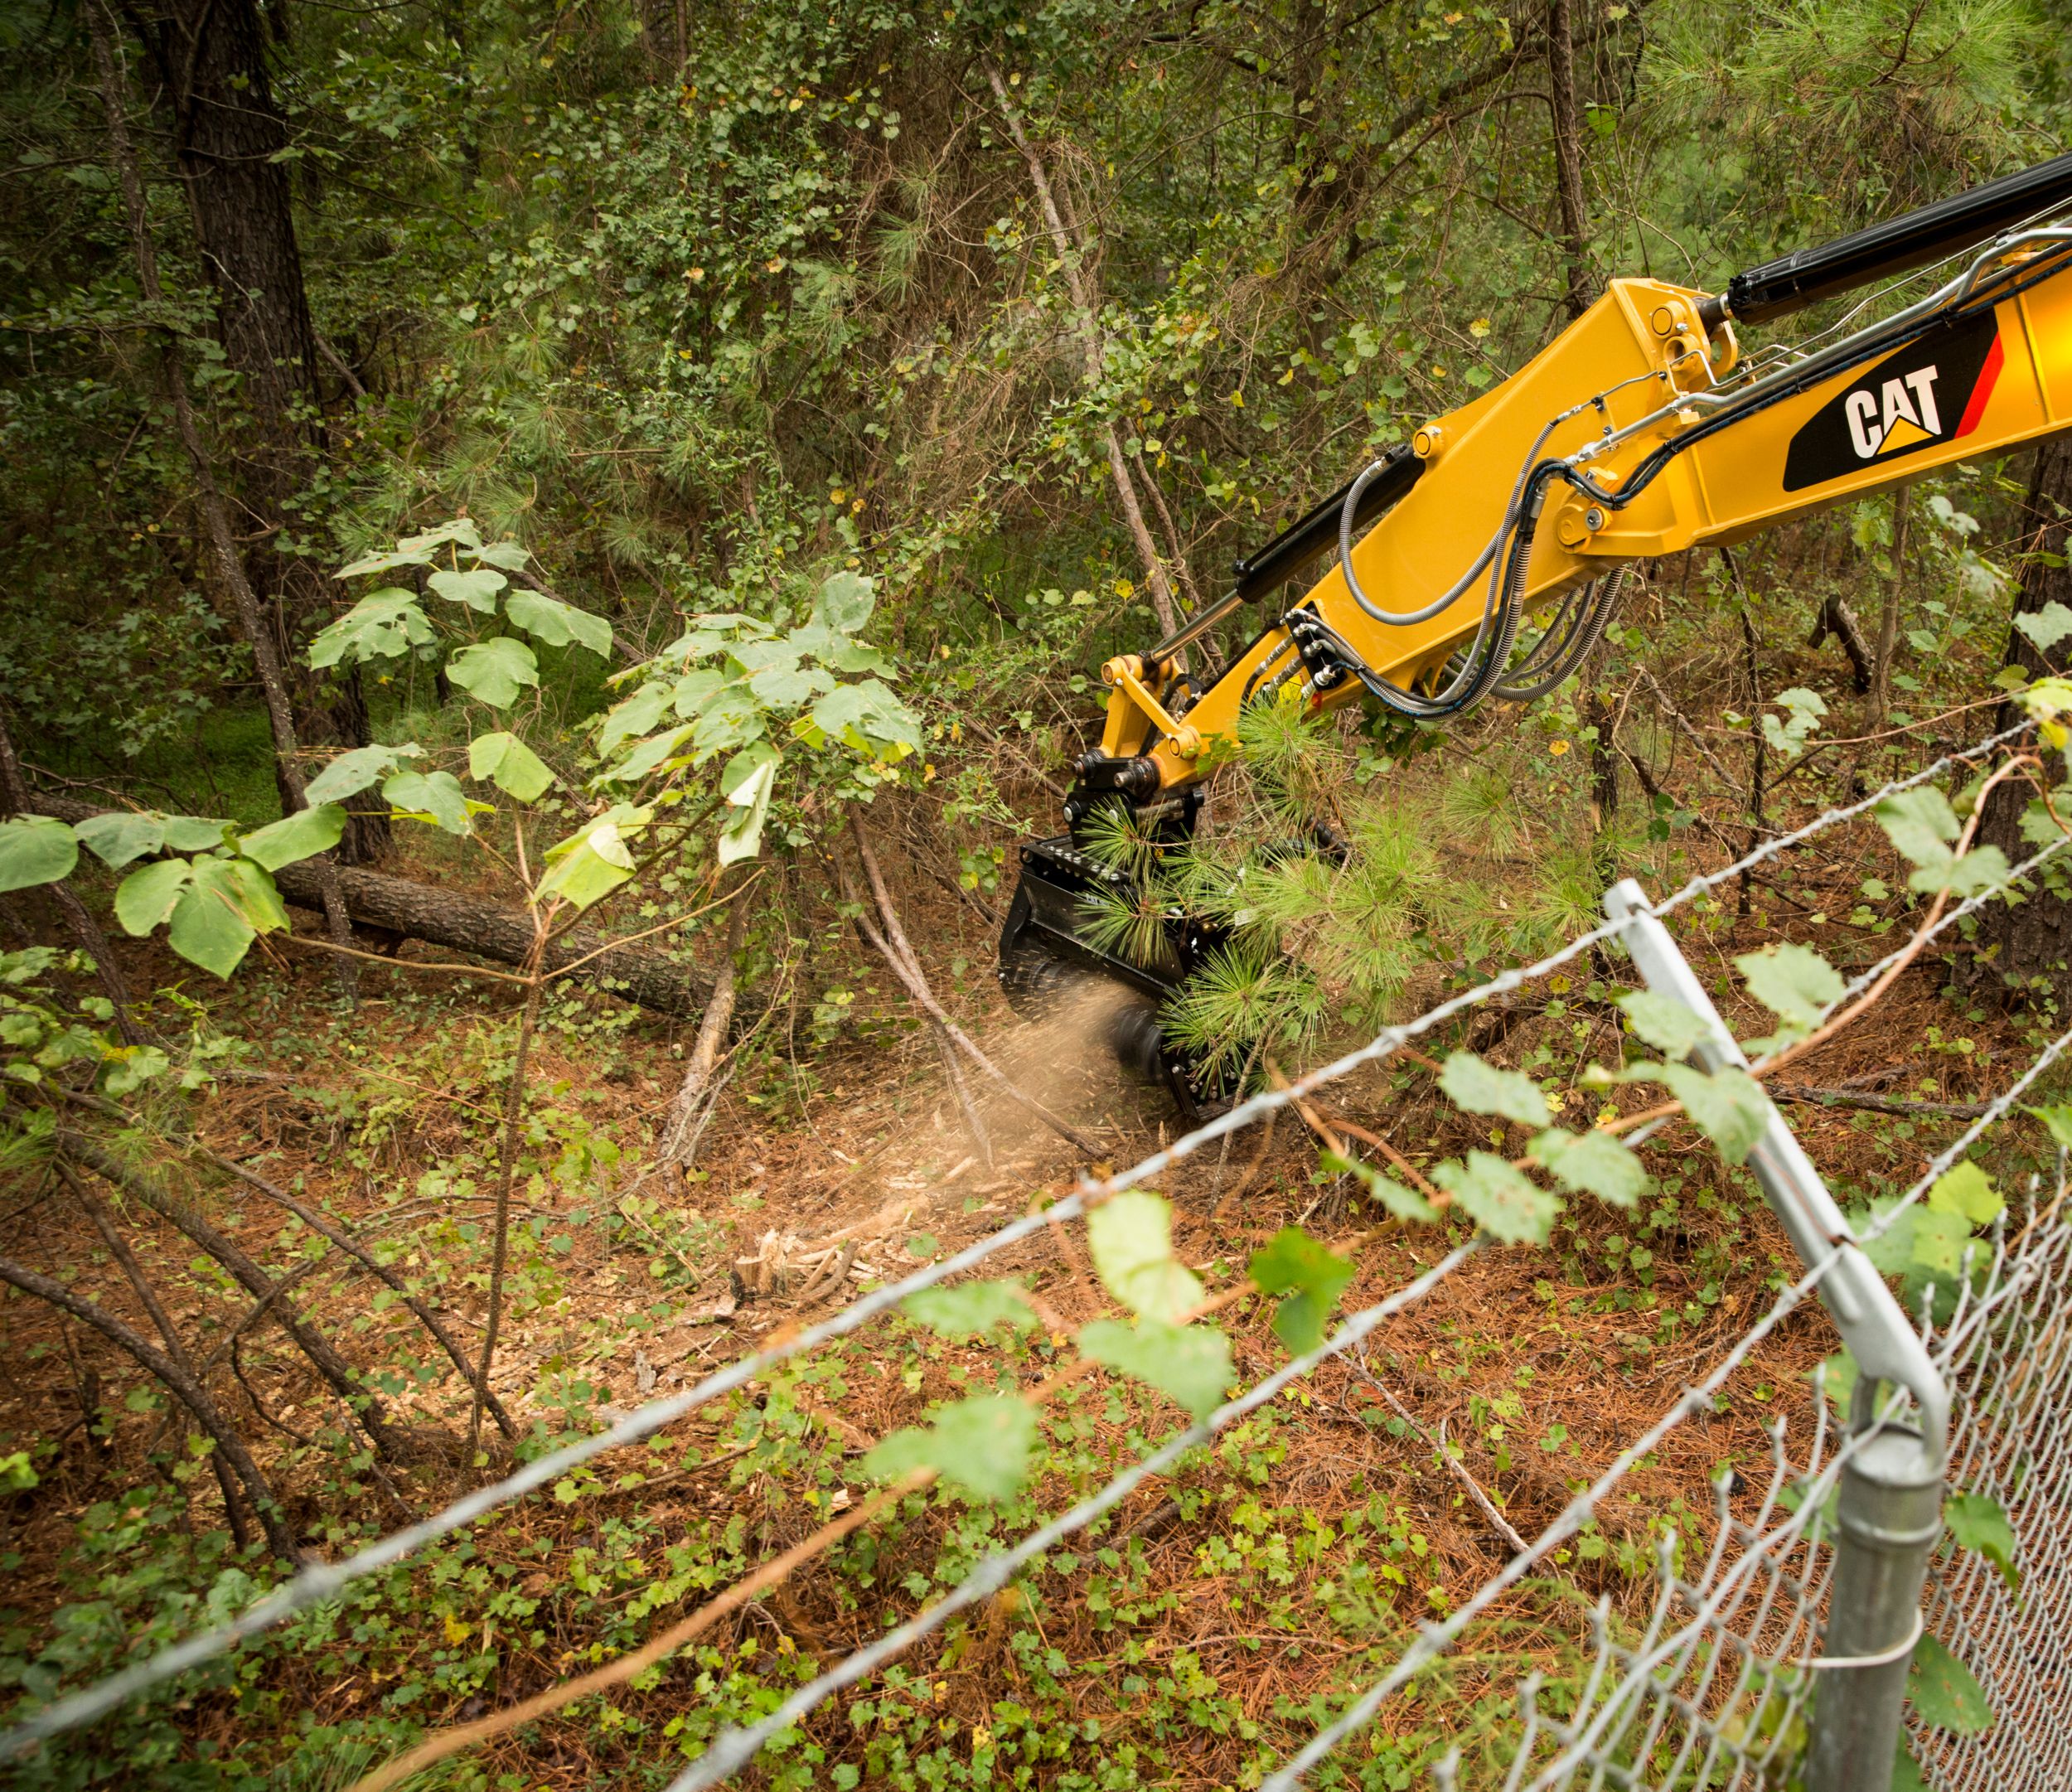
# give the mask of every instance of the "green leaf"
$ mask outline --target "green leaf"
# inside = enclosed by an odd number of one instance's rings
[[[287,927],[287,917],[268,874],[245,860],[205,858],[192,862],[192,880],[174,903],[167,941],[177,954],[226,980],[241,961],[256,933]]]
[[[1016,1330],[1027,1330],[1037,1323],[1034,1310],[1020,1293],[1019,1281],[967,1282],[954,1287],[935,1286],[917,1291],[901,1303],[902,1311],[910,1319],[949,1339],[961,1339],[988,1333],[995,1325],[1005,1325]]]
[[[477,781],[488,780],[518,801],[530,803],[538,799],[554,782],[550,768],[516,735],[504,730],[478,736],[469,743],[469,776]]]
[[[305,808],[240,838],[238,846],[242,855],[271,872],[283,865],[314,856],[335,846],[343,834],[346,818],[345,809],[333,803]]]
[[[1484,1231],[1501,1242],[1545,1243],[1561,1204],[1557,1197],[1537,1186],[1507,1161],[1484,1151],[1470,1151],[1464,1165],[1449,1161],[1433,1167],[1432,1179],[1451,1194],[1456,1204]]]
[[[1842,1000],[1846,987],[1843,980],[1818,952],[1796,942],[1784,942],[1734,960],[1745,977],[1750,993],[1789,1025],[1808,1032],[1818,1024],[1825,1011]]]
[[[1107,1291],[1139,1317],[1174,1323],[1201,1300],[1203,1291],[1198,1278],[1178,1262],[1172,1247],[1169,1204],[1160,1196],[1132,1189],[1116,1195],[1090,1213],[1087,1222],[1090,1251],[1096,1270]]]
[[[2024,1111],[2044,1122],[2054,1142],[2061,1146],[2072,1147],[2072,1104],[2041,1107],[2027,1107]]]
[[[441,569],[429,574],[427,583],[433,592],[443,598],[462,604],[484,615],[495,614],[496,596],[510,584],[503,573],[487,567],[467,570]]]
[[[148,1081],[165,1073],[170,1068],[170,1060],[162,1049],[150,1045],[126,1049],[108,1060],[104,1070],[101,1086],[106,1093],[119,1097],[128,1095]]]
[[[457,778],[449,772],[436,770],[426,774],[407,768],[390,777],[383,786],[383,797],[404,818],[433,822],[448,834],[465,836],[470,831],[467,802]]]
[[[418,757],[422,750],[414,744],[390,746],[377,744],[351,750],[333,759],[306,787],[305,799],[313,806],[335,802],[363,791],[395,768],[399,758]]]
[[[613,707],[608,714],[597,739],[599,755],[609,758],[625,740],[648,733],[670,707],[671,693],[669,685],[651,681]]]
[[[126,878],[116,891],[114,906],[117,919],[128,934],[141,938],[166,920],[191,876],[191,866],[184,860],[172,859],[149,864]]]
[[[757,855],[769,808],[778,761],[773,753],[760,761],[735,787],[726,792],[726,802],[740,812],[729,818],[717,842],[716,860],[721,867]],[[730,763],[737,764],[748,755],[742,754]]]
[[[404,567],[423,565],[429,563],[432,555],[428,550],[418,550],[399,548],[361,557],[341,568],[336,576],[341,579],[383,574]]]
[[[1552,1116],[1541,1091],[1530,1078],[1519,1073],[1498,1069],[1473,1053],[1457,1050],[1447,1058],[1440,1078],[1440,1088],[1464,1111],[1478,1113],[1493,1113],[1529,1126],[1545,1127]]]
[[[463,648],[452,656],[446,668],[448,678],[489,706],[501,708],[516,700],[521,687],[536,687],[539,682],[536,658],[530,647],[513,637],[500,637]]]
[[[1928,1194],[1925,1204],[1929,1209],[1958,1216],[1973,1227],[1989,1226],[2004,1210],[2005,1204],[1993,1188],[1990,1176],[1968,1158],[1952,1166],[1939,1178]]]
[[[864,1471],[877,1479],[892,1481],[920,1469],[932,1469],[971,1498],[997,1501],[1011,1497],[1021,1486],[1039,1434],[1036,1414],[1025,1402],[1010,1396],[973,1396],[939,1414],[927,1429],[908,1428],[889,1436],[863,1460]]]
[[[154,814],[116,811],[91,816],[75,825],[74,831],[78,840],[112,869],[119,869],[137,860],[159,852],[166,844],[163,818]]]
[[[650,811],[621,805],[547,850],[548,870],[535,887],[534,900],[542,902],[558,898],[579,908],[588,907],[632,877],[634,862],[623,835],[644,826],[650,818]]]
[[[528,551],[514,541],[502,541],[467,550],[468,557],[477,562],[510,572],[522,570],[532,558]]]
[[[1886,799],[1876,806],[1874,814],[1897,851],[1916,865],[1946,863],[1950,857],[1946,843],[1958,839],[1961,827],[1944,793],[1932,785],[1922,785]]]
[[[412,592],[391,586],[370,593],[312,638],[308,652],[308,663],[314,668],[360,663],[374,657],[399,657],[413,645],[429,644],[437,636]]]
[[[2021,1576],[2016,1562],[2017,1541],[2011,1523],[2001,1505],[1987,1495],[1967,1492],[1951,1494],[1944,1503],[1944,1517],[1953,1540],[1959,1547],[1985,1557],[1997,1568],[2010,1591],[2019,1592]]]
[[[758,702],[774,709],[792,709],[835,687],[830,676],[817,668],[777,667],[756,672],[748,679],[748,689]]]
[[[1744,1069],[1729,1066],[1710,1076],[1693,1067],[1673,1063],[1664,1065],[1660,1074],[1696,1123],[1711,1140],[1729,1164],[1740,1164],[1766,1129],[1770,1109],[1761,1087]]]
[[[1574,1193],[1590,1193],[1615,1206],[1629,1209],[1634,1208],[1649,1184],[1649,1178],[1639,1156],[1611,1135],[1594,1129],[1579,1136],[1556,1127],[1539,1134],[1532,1142],[1532,1152],[1565,1188]]]
[[[712,668],[698,668],[682,676],[668,692],[667,702],[680,719],[688,720],[695,719],[714,696],[731,682],[724,673]]]
[[[70,825],[52,818],[24,815],[0,822],[0,894],[56,882],[69,875],[77,863],[80,843]]]
[[[1435,1221],[1439,1215],[1421,1194],[1397,1182],[1372,1166],[1325,1149],[1319,1153],[1320,1167],[1334,1173],[1352,1174],[1363,1184],[1371,1198],[1380,1203],[1391,1216],[1405,1223],[1427,1223]]]
[[[610,765],[597,775],[598,782],[637,782],[676,756],[694,732],[690,724],[682,724],[638,742],[627,758]]]
[[[1963,898],[2002,889],[2010,879],[2012,871],[2002,849],[1994,844],[1979,846],[1942,866],[1926,866],[1913,873],[1908,880],[1910,889],[1934,894],[1945,890]]]
[[[1991,1727],[1994,1717],[1986,1696],[1970,1671],[1936,1638],[1924,1634],[1915,1646],[1906,1693],[1917,1717],[1925,1724],[1962,1735],[1980,1735]]]
[[[1891,1777],[1886,1792],[1934,1792],[1910,1751],[1910,1741],[1902,1727],[1898,1738]]]
[[[472,520],[463,516],[418,535],[403,539],[397,543],[398,552],[410,554],[428,554],[441,546],[452,543],[471,550],[482,546],[477,526]]]
[[[1925,1271],[1938,1281],[1957,1276],[1963,1268],[1966,1252],[1973,1247],[1969,1223],[1959,1214],[1917,1208],[1908,1237],[1908,1267]]]
[[[1714,1034],[1715,1029],[1702,1016],[1679,1001],[1649,990],[1629,991],[1617,998],[1616,1004],[1631,1023],[1635,1034],[1668,1058],[1682,1058]]]
[[[868,622],[875,607],[874,583],[871,579],[846,570],[836,573],[825,582],[814,606],[814,615],[830,629],[842,635],[853,635]]]
[[[233,824],[219,819],[173,816],[157,816],[163,828],[165,848],[173,851],[191,853],[212,850],[224,846]]]
[[[811,710],[792,723],[793,731],[816,748],[838,739],[857,752],[890,764],[922,747],[918,723],[912,713],[886,686],[874,678],[839,686],[818,700]]]
[[[1304,1355],[1318,1348],[1324,1340],[1325,1323],[1354,1271],[1353,1265],[1295,1226],[1287,1226],[1252,1256],[1247,1269],[1251,1278],[1266,1294],[1285,1296],[1276,1310],[1272,1329],[1293,1355]]]
[[[1229,1340],[1219,1329],[1206,1325],[1175,1326],[1146,1319],[1132,1326],[1116,1320],[1092,1321],[1080,1329],[1077,1340],[1081,1355],[1168,1394],[1198,1422],[1216,1409],[1236,1373]]]
[[[2072,632],[2072,609],[2055,600],[2045,604],[2040,611],[2013,617],[2011,624],[2039,648],[2046,653]]]
[[[514,588],[506,601],[506,613],[511,621],[549,646],[563,647],[574,642],[608,659],[612,649],[612,628],[605,619],[561,600],[529,588]]]

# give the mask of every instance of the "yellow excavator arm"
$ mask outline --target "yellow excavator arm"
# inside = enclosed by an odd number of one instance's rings
[[[1029,844],[1001,941],[1001,978],[1018,1008],[1036,1012],[1064,985],[1092,972],[1139,992],[1110,1030],[1121,1056],[1188,1099],[1188,1073],[1164,1045],[1155,1009],[1216,944],[1189,917],[1172,914],[1157,970],[1104,950],[1084,925],[1090,893],[1116,894],[1129,875],[1080,844],[1091,816],[1121,806],[1158,838],[1177,842],[1191,831],[1211,748],[1232,742],[1248,704],[1294,701],[1317,710],[1362,699],[1416,720],[1438,721],[1488,699],[1522,702],[1552,690],[1582,666],[1614,613],[1626,567],[1698,545],[1726,545],[1810,511],[1886,490],[1957,460],[1983,458],[2072,430],[2072,225],[2048,221],[2072,209],[2072,154],[1735,277],[1716,294],[1640,278],[1617,280],[1528,365],[1466,406],[1431,420],[1236,569],[1235,588],[1145,654],[1117,656],[1102,669],[1110,693],[1101,745],[1077,761],[1063,835]],[[1892,315],[1858,325],[1855,312],[1802,343],[1751,351],[1736,335],[1813,303],[1944,260],[1943,283]],[[1240,608],[1280,593],[1329,553],[1331,565],[1224,666],[1198,676],[1189,667]]]
[[[1118,656],[1102,669],[1111,691],[1099,761],[1138,768],[1119,784],[1138,801],[1195,781],[1201,754],[1232,731],[1243,705],[1295,683],[1306,702],[1327,707],[1363,696],[1417,716],[1454,714],[1482,697],[1534,695],[1594,644],[1591,610],[1607,616],[1615,596],[1598,583],[1631,563],[1740,538],[1808,512],[1886,490],[1953,461],[1993,455],[2072,429],[2072,228],[2018,227],[1962,261],[1952,278],[1917,305],[1823,345],[1748,356],[1736,340],[1735,322],[1765,322],[1819,297],[1977,244],[1999,226],[2072,198],[2072,156],[1743,277],[1719,296],[1648,279],[1621,278],[1525,367],[1469,404],[1435,419],[1239,569],[1240,588],[1146,655]],[[1198,690],[1183,671],[1184,655],[1265,581],[1343,544],[1328,573]],[[1514,657],[1536,615],[1552,618],[1537,656]],[[1387,506],[1362,535],[1358,512]]]

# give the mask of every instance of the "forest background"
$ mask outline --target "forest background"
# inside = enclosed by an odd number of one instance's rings
[[[1150,5],[70,3],[0,3],[0,808],[64,821],[69,877],[7,879],[0,1443],[8,1589],[0,1664],[27,1708],[244,1601],[302,1549],[335,1553],[819,1307],[1170,1133],[1170,1108],[1009,1016],[990,976],[1018,840],[1053,831],[1072,760],[1097,738],[1096,667],[1219,593],[1224,568],[1411,430],[1519,366],[1619,273],[1696,284],[2059,152],[2067,102],[2065,18],[2045,0],[1813,0],[1733,10],[1675,0]],[[2050,448],[1653,569],[1583,678],[1528,712],[1502,707],[1450,731],[1289,727],[1229,772],[1217,825],[1247,841],[1295,814],[1357,819],[1373,874],[1349,932],[1343,892],[1290,884],[1265,952],[1194,1002],[1191,1040],[1254,1080],[1589,925],[1606,881],[1713,865],[1809,809],[1986,732],[2014,665],[2055,670],[2007,620],[2063,595],[2069,460]],[[1369,1659],[1501,1560],[1503,1540],[1783,1259],[1745,1179],[1692,1174],[1636,1215],[1566,1219],[1402,1346],[1402,1392],[1343,1421],[1263,1416],[1148,1509],[788,1747],[772,1784],[1253,1784]],[[985,1369],[917,1320],[858,1355],[833,1352],[659,1441],[641,1473],[584,1477],[18,1768],[26,1785],[341,1785],[440,1724],[481,1717],[607,1659],[846,1505],[861,1452]],[[1141,1387],[1067,1403],[1025,1490],[990,1502],[917,1494],[801,1592],[747,1604],[683,1654],[430,1770],[427,1785],[649,1785],[892,1609],[956,1579],[983,1540],[1161,1421]],[[1875,1198],[2057,1009],[2063,905],[2044,898],[1978,929],[1908,986],[1909,1019],[1827,1076],[1838,1189]],[[1709,915],[1721,952],[1803,937],[1843,962],[1919,906],[1886,838],[1868,829],[1841,860],[1740,885]],[[1345,1183],[1272,1131],[1169,1189],[1190,1260],[1217,1286],[1284,1220],[1345,1220]],[[1498,1752],[1505,1677],[1574,1655],[1530,1599],[1348,1773],[1400,1787],[1460,1733]],[[1566,1090],[1619,1029],[1604,964],[1471,1044]],[[1736,1448],[1715,1440],[1584,1547],[1576,1571],[1626,1588]],[[1064,1242],[1024,1266],[1046,1316],[1003,1348],[1034,1366],[1102,1304]],[[1398,1142],[1417,1166],[1464,1136],[1409,1069],[1345,1098],[1347,1114],[1424,1113]],[[1809,1329],[1755,1368],[1783,1411],[1820,1344]],[[1845,605],[1857,661],[1811,627]]]

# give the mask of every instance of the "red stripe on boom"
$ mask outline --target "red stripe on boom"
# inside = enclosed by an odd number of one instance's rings
[[[2002,338],[1997,333],[1955,433],[1956,439],[1967,436],[1978,428],[2005,361]]]

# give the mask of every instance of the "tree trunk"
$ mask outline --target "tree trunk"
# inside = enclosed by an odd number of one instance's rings
[[[1576,92],[1574,67],[1574,35],[1570,0],[1547,0],[1547,54],[1557,203],[1561,240],[1566,260],[1564,305],[1571,319],[1580,317],[1592,301],[1594,282],[1587,259],[1587,221],[1583,169],[1581,116]]]
[[[2031,879],[2025,899],[2014,903],[1992,903],[1979,911],[1975,965],[1997,973],[2010,993],[2072,995],[2072,887],[2060,863],[2055,861]],[[2039,448],[2023,511],[2023,548],[2027,555],[2011,614],[2016,617],[2037,613],[2053,602],[2072,605],[2072,567],[2065,563],[2069,550],[2068,511],[2072,511],[2072,445],[2059,440]],[[2036,850],[2021,836],[2021,821],[2031,797],[2028,786],[2011,778],[1988,794],[1978,836],[1978,843],[1998,845],[2013,863]],[[2011,626],[2004,661],[2031,678],[2064,672],[2072,663],[2072,642],[2062,642],[2045,653]],[[2002,703],[1996,716],[1996,730],[2012,725],[2017,715],[2011,703]]]
[[[289,163],[278,158],[292,144],[288,122],[271,92],[266,24],[254,0],[172,0],[143,28],[158,72],[159,104],[170,116],[172,152],[216,306],[215,329],[228,367],[238,375],[247,432],[233,447],[236,496],[245,512],[244,569],[271,627],[274,658],[286,670],[297,734],[305,744],[366,745],[371,735],[358,671],[320,675],[307,666],[302,649],[331,609],[332,581],[308,561],[280,550],[283,537],[296,533],[295,503],[315,468],[322,396],[316,377],[321,356],[307,294],[293,215]],[[345,863],[364,863],[379,855],[390,841],[386,812],[354,814],[339,850]],[[284,780],[280,792],[284,814],[301,806]]]

